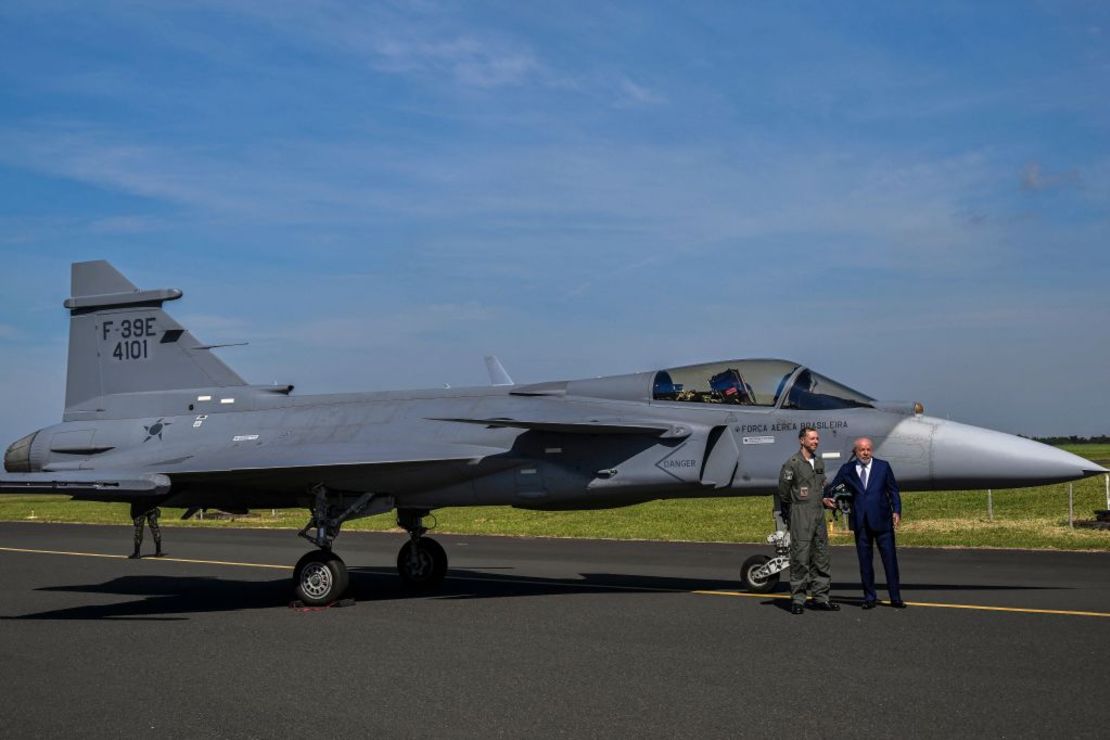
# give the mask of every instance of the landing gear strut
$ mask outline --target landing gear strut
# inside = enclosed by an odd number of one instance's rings
[[[436,541],[425,536],[427,530],[422,523],[422,518],[428,514],[428,510],[412,509],[398,509],[397,524],[409,533],[410,539],[401,549],[398,555],[397,566],[401,578],[407,586],[420,590],[432,590],[440,584],[446,575],[448,564],[448,558],[442,546]]]
[[[349,520],[387,511],[393,508],[393,497],[364,493],[353,498],[351,494],[332,491],[322,484],[317,484],[311,491],[315,499],[309,522],[298,534],[308,540],[319,549],[306,553],[298,562],[294,571],[294,591],[297,599],[307,605],[316,606],[329,604],[341,598],[350,583],[345,563],[340,557],[332,552],[332,545],[343,523]]]
[[[341,598],[349,583],[347,569],[342,559],[331,551],[343,523],[349,520],[386,512],[396,508],[393,496],[372,493],[355,494],[329,490],[326,486],[319,484],[311,489],[313,505],[309,522],[297,533],[319,548],[306,554],[297,563],[294,574],[295,597],[306,605],[327,605]],[[421,590],[432,590],[441,583],[447,573],[448,559],[442,545],[425,535],[427,531],[422,519],[430,513],[425,509],[402,508],[397,510],[397,524],[408,532],[410,538],[399,551],[397,562],[400,577],[407,586]]]
[[[748,558],[741,567],[741,585],[745,590],[755,593],[769,593],[778,585],[781,572],[789,567],[790,533],[780,529],[767,537],[767,542],[775,547],[775,556],[755,555]]]

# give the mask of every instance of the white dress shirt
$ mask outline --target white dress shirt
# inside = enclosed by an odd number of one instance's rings
[[[857,460],[856,469],[857,475],[860,479],[862,483],[864,479],[864,471],[867,470],[867,482],[869,485],[871,472],[870,470],[872,460],[865,465],[861,462]]]

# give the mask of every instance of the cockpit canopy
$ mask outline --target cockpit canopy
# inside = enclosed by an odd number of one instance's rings
[[[749,406],[775,407],[804,410],[824,410],[873,406],[874,399],[792,362],[772,359],[730,361],[688,366],[658,371],[653,381],[653,400],[686,403],[704,403]]]

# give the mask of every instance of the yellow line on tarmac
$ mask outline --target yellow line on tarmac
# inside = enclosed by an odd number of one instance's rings
[[[147,556],[142,559],[154,559],[162,561],[185,563],[218,565],[287,570],[294,570],[293,566],[255,563],[178,558],[170,557],[159,557]],[[120,559],[129,559],[126,555],[80,552],[46,550],[4,547],[0,547],[0,551],[23,553],[61,555],[99,558]]]
[[[126,555],[61,551],[35,549],[31,549],[4,547],[0,547],[0,551],[24,553],[62,555],[119,559],[127,559]]]
[[[905,602],[911,605],[923,607],[959,609],[1036,614],[1043,614],[1073,616],[1101,617],[1106,618],[1110,617],[1110,612],[1100,612],[1073,610],[1060,610],[1012,607],[1003,607],[980,605],[971,605],[919,602]]]
[[[1007,607],[929,602],[916,602],[906,601],[907,605],[918,607],[1018,613],[1097,617],[1110,618],[1110,612],[1101,612],[1070,610],[1058,610],[1014,607]],[[693,594],[770,599],[790,599],[790,595],[780,594],[756,594],[744,592],[726,591],[694,590]],[[882,604],[889,604],[889,601],[883,601]]]
[[[147,556],[142,559],[154,559],[173,562],[216,565],[244,567],[293,571],[296,567],[289,565],[284,565],[227,561],[223,561],[166,557],[153,558],[152,556]]]
[[[790,599],[791,595],[785,594],[754,593],[729,591],[709,590],[695,590],[690,593],[701,595],[712,595],[741,597],[765,599]]]

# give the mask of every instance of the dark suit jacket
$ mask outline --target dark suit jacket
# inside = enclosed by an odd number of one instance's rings
[[[871,468],[866,491],[856,471],[857,460],[853,458],[841,466],[836,475],[826,488],[826,493],[841,483],[845,483],[854,493],[851,513],[853,529],[860,531],[865,524],[873,531],[887,531],[893,528],[893,513],[901,514],[901,503],[899,490],[892,469],[886,461],[876,458],[872,459]]]

